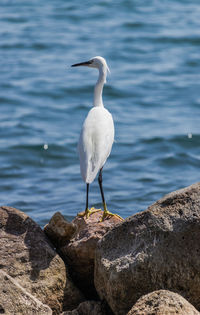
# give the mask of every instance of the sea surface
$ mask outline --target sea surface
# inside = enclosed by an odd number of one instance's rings
[[[0,7],[0,173],[0,204],[16,207],[27,213],[42,226],[47,223],[54,212],[59,211],[67,218],[71,220],[77,213],[85,209],[85,185],[80,174],[77,144],[82,123],[92,105],[93,97],[93,88],[98,75],[97,70],[84,67],[70,68],[71,64],[85,61],[96,55],[105,57],[111,71],[104,89],[103,97],[105,107],[112,113],[115,124],[115,140],[111,154],[104,168],[104,190],[109,210],[117,213],[125,218],[146,208],[167,193],[200,181],[200,0],[153,0],[79,1],[54,0],[43,1],[35,0],[23,1],[1,0]],[[90,186],[90,206],[101,207],[101,199],[97,180]]]

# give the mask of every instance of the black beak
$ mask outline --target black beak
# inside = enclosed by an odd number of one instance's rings
[[[90,60],[85,62],[84,62],[71,65],[71,67],[83,66],[87,66],[91,64],[92,64],[92,60]]]

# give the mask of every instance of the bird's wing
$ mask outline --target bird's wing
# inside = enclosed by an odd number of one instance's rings
[[[105,109],[93,108],[89,113],[84,123],[81,133],[78,147],[80,162],[81,172],[83,179],[86,183],[90,183],[93,181],[101,167],[104,165],[110,153],[112,146],[114,138],[114,127],[112,117],[110,113]]]

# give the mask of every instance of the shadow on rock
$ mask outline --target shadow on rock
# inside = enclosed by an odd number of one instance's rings
[[[16,209],[9,207],[0,207],[0,268],[10,276],[16,279],[21,286],[34,296],[38,298],[41,302],[48,305],[53,310],[53,314],[60,314],[61,311],[66,310],[70,310],[78,306],[84,299],[83,295],[80,292],[74,285],[68,276],[68,272],[64,263],[60,256],[56,252],[45,234],[39,226],[30,218],[24,213]]]
[[[26,254],[28,249],[28,255],[25,255],[21,251],[21,257],[20,256],[21,263],[25,263],[29,262],[31,267],[30,275],[30,279],[34,281],[38,279],[40,274],[40,270],[46,270],[49,266],[53,258],[57,255],[48,239],[46,237],[41,229],[33,220],[26,216],[20,215],[9,211],[7,207],[2,208],[7,212],[8,216],[5,228],[6,233],[14,235],[17,237],[21,236],[23,238],[26,249]],[[19,250],[21,249],[18,247]]]

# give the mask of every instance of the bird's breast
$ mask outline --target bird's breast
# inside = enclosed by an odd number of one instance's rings
[[[101,167],[105,164],[106,160],[110,153],[114,139],[114,126],[112,116],[105,108],[95,108],[97,107],[91,109],[86,118],[82,129],[80,137],[78,146],[81,169],[82,176],[85,181],[93,180]]]

